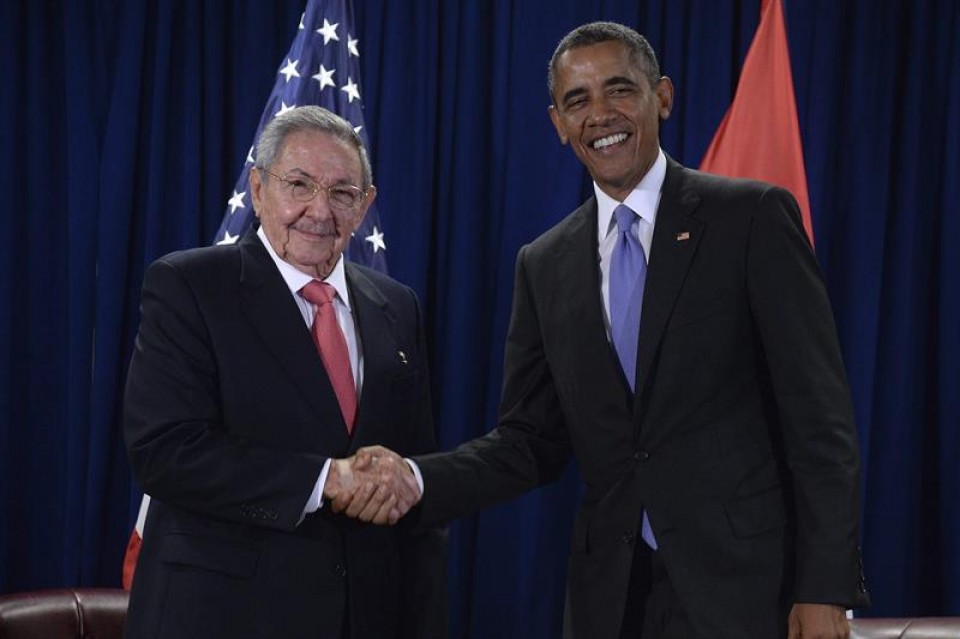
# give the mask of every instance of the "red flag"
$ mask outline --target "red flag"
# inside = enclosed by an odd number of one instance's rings
[[[129,538],[123,561],[122,570],[122,585],[124,590],[130,590],[132,585],[133,578],[142,543],[141,535],[138,531],[134,530]]]
[[[149,507],[150,501],[150,496],[145,494],[142,499],[134,529],[130,536],[123,561],[122,572],[122,585],[125,590],[130,590],[132,583],[142,543],[142,539],[145,522]]]
[[[762,0],[760,24],[747,54],[733,101],[703,159],[701,170],[728,176],[759,179],[790,190],[799,203],[805,230],[812,244],[813,235],[806,178],[785,26],[780,0]]]

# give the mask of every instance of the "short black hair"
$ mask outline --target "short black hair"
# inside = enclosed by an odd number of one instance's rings
[[[599,21],[580,26],[568,33],[559,43],[550,60],[548,70],[548,88],[552,100],[555,94],[556,72],[559,56],[572,49],[610,41],[622,42],[627,48],[632,61],[639,66],[653,87],[660,78],[660,70],[658,61],[652,47],[646,38],[631,28],[618,23]]]

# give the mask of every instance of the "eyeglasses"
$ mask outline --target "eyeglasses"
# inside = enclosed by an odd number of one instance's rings
[[[333,208],[340,210],[351,210],[356,208],[362,203],[367,193],[358,187],[348,184],[337,184],[327,187],[321,186],[311,179],[301,175],[285,176],[279,176],[263,169],[264,173],[276,179],[283,184],[289,197],[298,202],[311,202],[320,191],[326,191],[328,204]]]

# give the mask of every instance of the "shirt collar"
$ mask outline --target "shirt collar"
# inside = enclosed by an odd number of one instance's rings
[[[598,241],[602,242],[611,230],[612,220],[614,209],[622,203],[626,205],[649,223],[652,227],[655,223],[660,194],[665,178],[667,164],[665,155],[660,148],[655,162],[637,185],[622,202],[617,201],[602,191],[594,181],[594,188],[598,209]]]
[[[315,279],[295,267],[278,256],[266,236],[262,224],[257,231],[257,235],[267,250],[292,294],[297,295],[302,288],[311,281]],[[332,272],[323,281],[333,286],[344,305],[349,309],[350,304],[345,274],[344,260],[341,254]]]

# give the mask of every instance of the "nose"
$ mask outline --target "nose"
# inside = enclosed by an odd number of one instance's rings
[[[591,101],[590,110],[586,119],[587,124],[591,126],[604,126],[614,121],[618,117],[618,113],[604,96]]]
[[[329,206],[326,192],[322,190],[317,193],[315,197],[306,204],[304,216],[321,221],[332,218],[332,211]]]

